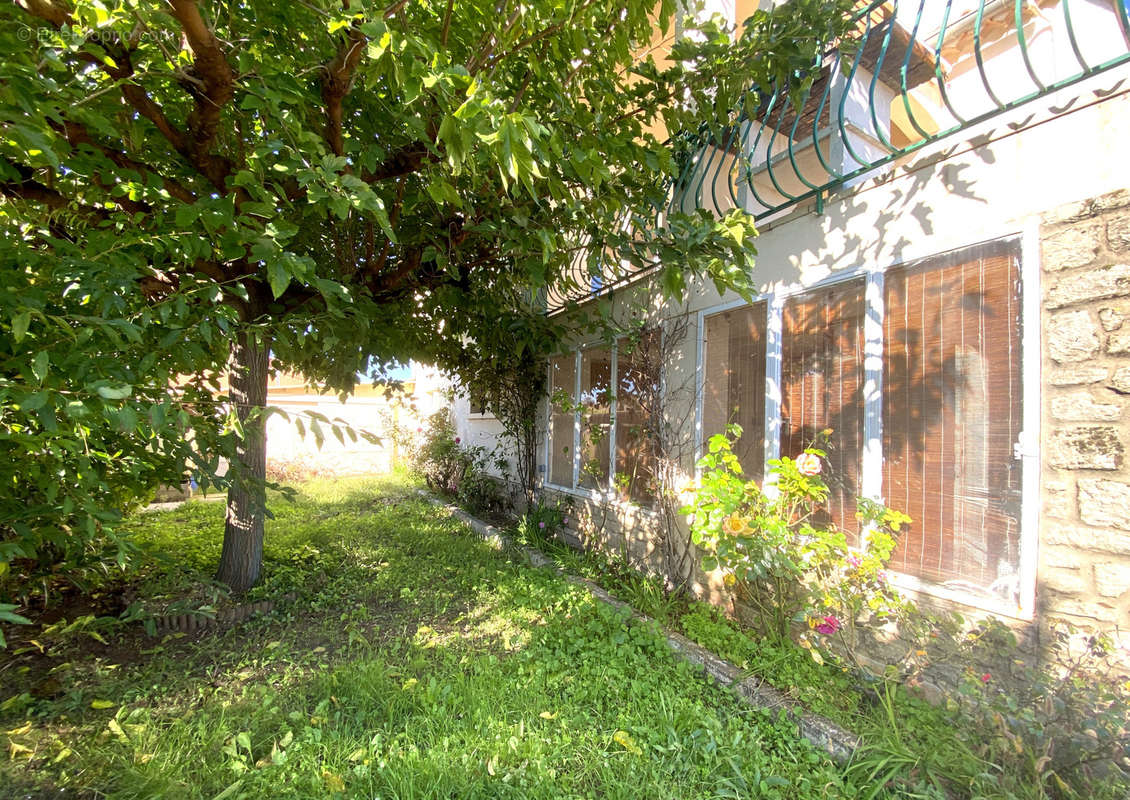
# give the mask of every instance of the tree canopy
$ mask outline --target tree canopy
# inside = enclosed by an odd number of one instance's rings
[[[750,84],[804,79],[821,47],[843,29],[844,4],[794,0],[773,15],[758,11],[737,40],[723,23],[676,20],[676,3],[586,0],[331,2],[145,2],[21,0],[1,11],[0,118],[0,262],[5,278],[0,308],[4,458],[0,479],[19,490],[0,520],[0,564],[45,557],[43,529],[90,543],[122,502],[173,476],[187,457],[207,477],[221,452],[235,456],[226,542],[262,540],[262,407],[268,369],[281,366],[347,393],[369,363],[416,357],[465,370],[512,355],[490,347],[519,338],[489,335],[499,319],[533,319],[541,289],[579,281],[608,258],[661,269],[668,291],[681,292],[690,274],[742,289],[749,285],[755,230],[746,215],[671,210],[668,186],[680,163],[677,132],[737,124]],[[258,556],[252,546],[220,576],[240,590],[255,582]],[[231,398],[223,396],[214,376],[231,365]],[[529,339],[548,348],[545,326],[537,322]]]

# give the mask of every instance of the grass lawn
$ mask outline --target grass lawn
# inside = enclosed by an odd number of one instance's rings
[[[250,600],[296,595],[271,613],[218,631],[150,638],[135,625],[108,628],[62,621],[24,631],[0,657],[0,797],[304,798],[309,797],[422,798],[573,797],[621,798],[778,797],[792,800],[860,795],[838,769],[796,737],[792,727],[767,713],[751,710],[674,659],[656,631],[605,606],[548,570],[531,569],[517,554],[496,551],[417,496],[409,480],[395,477],[301,484],[296,504],[276,499],[266,535],[264,579]],[[192,502],[172,511],[143,515],[135,522],[135,538],[153,558],[136,582],[118,589],[148,603],[211,603],[204,579],[219,558],[223,504]]]

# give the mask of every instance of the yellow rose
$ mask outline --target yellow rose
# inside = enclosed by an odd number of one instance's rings
[[[749,530],[747,520],[735,512],[723,520],[722,527],[723,532],[729,535],[739,535]]]

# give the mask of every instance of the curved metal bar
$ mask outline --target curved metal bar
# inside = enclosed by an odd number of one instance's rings
[[[841,56],[837,49],[833,62],[829,67],[829,75],[823,95],[817,109],[813,124],[813,142],[819,161],[828,174],[836,181],[842,179],[842,174],[828,163],[820,149],[819,125],[826,104],[831,95],[833,84],[833,76],[838,74]],[[830,148],[832,132],[829,124],[828,139]],[[829,111],[829,123],[831,122],[831,111]]]
[[[1069,5],[1069,0],[1061,0],[1062,4],[1069,42],[1075,58],[1083,69],[1084,74],[1090,73],[1091,69],[1082,54],[1074,31],[1074,27],[1071,19]],[[1122,0],[1114,0],[1116,5],[1120,5]]]
[[[909,98],[908,79],[909,66],[914,50],[914,45],[917,40],[919,29],[921,25],[926,0],[920,0],[915,22],[900,70],[900,94],[908,120],[917,133],[923,137],[931,136],[918,122],[913,112]],[[897,12],[897,1],[895,7]],[[1017,0],[1018,3],[1024,0]]]
[[[869,89],[869,113],[875,133],[881,144],[890,151],[896,150],[884,133],[877,117],[877,109],[875,101],[875,92],[881,71],[891,40],[895,27],[894,8],[898,8],[896,3],[892,10],[892,14],[887,23],[887,30],[883,40],[879,56],[873,68],[873,74]]]
[[[756,202],[767,209],[774,209],[773,205],[767,202],[759,195],[754,184],[753,177],[753,172],[752,155],[756,150],[758,144],[765,129],[765,123],[762,121],[750,151],[751,156],[746,159],[745,179],[752,195]],[[779,91],[776,88],[771,96],[765,111],[764,118],[768,118],[771,114],[777,99]]]
[[[806,89],[800,104],[800,110],[796,113],[795,118],[788,137],[789,143],[787,151],[790,162],[794,172],[798,179],[805,185],[813,190],[818,190],[820,187],[810,182],[802,172],[795,158],[794,143],[797,141],[796,134],[802,115],[800,112],[807,103],[811,95],[811,84]]]
[[[796,196],[782,188],[777,180],[773,170],[773,144],[778,135],[786,113],[791,104],[786,84],[784,101],[781,106],[777,121],[767,146],[766,159],[766,171],[775,190],[789,201],[795,201]],[[791,149],[791,142],[789,142],[785,149]]]
[[[1130,9],[1128,9],[1128,3],[1124,1],[1114,0],[1116,15],[1119,22],[1123,37],[1129,49],[1130,47]]]
[[[1021,56],[1029,76],[1041,92],[1047,88],[1036,72],[1029,56],[1022,12],[1026,0],[1015,0],[1014,13],[1018,44],[1020,49]]]
[[[987,76],[982,53],[981,38],[984,11],[986,0],[980,0],[975,20],[974,35],[974,54],[981,81],[991,101],[996,104],[999,109],[1003,104],[990,86]]]
[[[961,124],[967,124],[967,120],[957,112],[950,101],[945,88],[945,82],[941,64],[942,60],[941,53],[953,0],[947,0],[935,47],[935,73],[940,94],[944,104],[952,116]]]
[[[860,45],[857,50],[852,67],[846,78],[846,85],[840,99],[838,126],[844,146],[855,162],[860,165],[868,163],[866,159],[859,156],[851,145],[850,138],[847,133],[845,123],[846,113],[846,103],[848,98],[850,87],[856,76],[865,48],[865,44],[870,34],[872,18],[868,15],[866,28]]]

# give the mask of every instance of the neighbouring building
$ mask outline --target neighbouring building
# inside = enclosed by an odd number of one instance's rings
[[[683,438],[687,479],[705,441],[734,420],[745,430],[737,451],[748,475],[759,479],[769,458],[797,454],[817,432],[831,427],[829,514],[853,532],[855,496],[875,497],[913,517],[890,566],[901,589],[933,603],[990,612],[1021,625],[1056,616],[1089,628],[1125,629],[1130,621],[1130,157],[1130,31],[1125,0],[1027,0],[988,2],[861,3],[857,24],[865,43],[848,57],[831,53],[800,107],[785,101],[786,87],[776,87],[724,135],[705,135],[674,191],[674,206],[747,209],[759,219],[758,295],[751,304],[698,283],[683,303],[665,301],[646,275],[612,269],[587,283],[624,321],[641,316],[647,329],[681,336],[665,345],[659,375],[640,368],[638,342],[585,340],[551,360],[549,385],[585,405],[584,415],[547,403],[538,462],[544,495],[571,499],[584,534],[643,563],[657,558],[649,454],[637,437],[644,383],[663,385],[665,422]],[[459,425],[468,440],[489,445],[499,432],[489,414],[471,414],[465,398],[455,405]],[[701,575],[700,593],[725,602],[727,592],[715,575]]]

